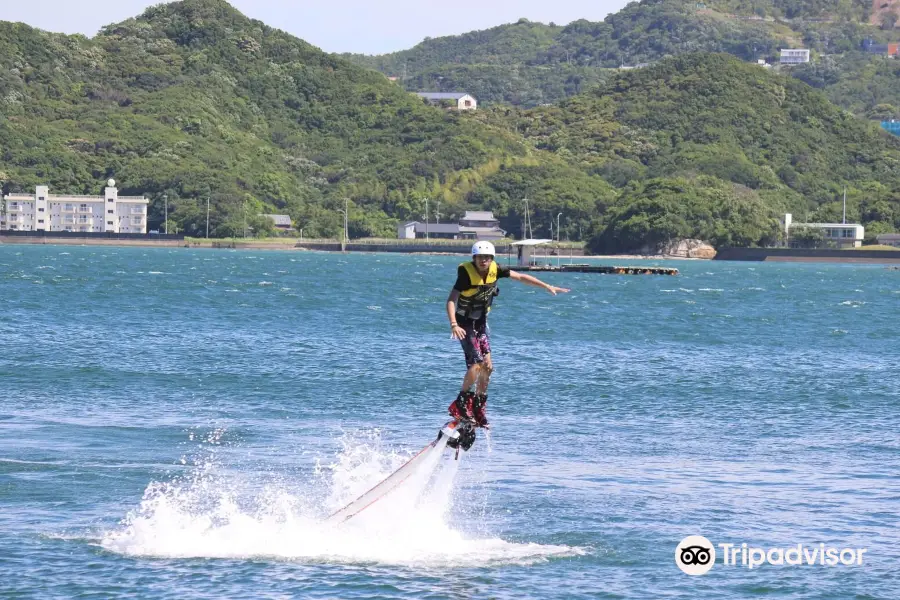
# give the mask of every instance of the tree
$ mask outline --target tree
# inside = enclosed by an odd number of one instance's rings
[[[823,230],[819,228],[802,225],[797,225],[789,227],[789,246],[799,248],[818,248],[823,247],[826,243]]]

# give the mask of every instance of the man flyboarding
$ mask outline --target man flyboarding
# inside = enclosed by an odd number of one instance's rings
[[[446,424],[439,432],[437,438],[396,471],[358,498],[330,516],[325,522],[337,525],[355,516],[394,490],[429,458],[429,451],[437,446],[443,436],[447,436],[446,446],[456,449],[458,459],[460,449],[468,450],[475,441],[475,427],[490,427],[486,415],[487,390],[492,369],[489,328],[486,319],[494,297],[498,294],[497,280],[507,277],[545,289],[555,295],[568,289],[549,285],[529,275],[513,271],[494,262],[495,249],[491,243],[482,241],[474,244],[472,248],[473,261],[459,264],[457,280],[448,298],[446,307],[451,326],[451,337],[460,341],[465,354],[467,370],[460,393],[448,409],[454,420]]]
[[[545,283],[534,277],[497,264],[494,260],[495,249],[492,243],[480,240],[472,246],[472,261],[460,264],[457,271],[457,280],[449,295],[446,306],[451,329],[451,337],[460,341],[465,355],[467,370],[459,394],[449,407],[449,412],[457,421],[471,426],[489,428],[489,423],[486,416],[487,390],[493,368],[491,359],[490,334],[487,318],[494,297],[499,294],[498,280],[507,277],[531,285],[543,288],[554,295],[571,291]],[[473,431],[470,444],[475,441]]]

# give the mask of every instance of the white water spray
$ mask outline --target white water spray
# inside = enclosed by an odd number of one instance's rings
[[[434,448],[411,477],[381,500],[340,526],[325,525],[323,517],[347,504],[385,478],[411,456],[382,450],[378,439],[359,441],[344,437],[343,448],[329,468],[318,467],[318,475],[299,492],[283,484],[248,485],[252,474],[239,471],[226,478],[214,465],[203,464],[183,480],[149,484],[139,507],[128,514],[118,527],[104,534],[100,543],[108,551],[130,555],[169,557],[212,557],[231,558],[270,557],[282,560],[309,560],[342,563],[368,562],[428,566],[479,566],[509,563],[528,564],[551,557],[583,554],[581,549],[564,546],[510,543],[495,537],[473,537],[458,532],[447,523],[453,511],[454,487],[460,463],[450,451]]]

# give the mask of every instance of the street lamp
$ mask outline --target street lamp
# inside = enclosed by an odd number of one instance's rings
[[[557,248],[558,268],[560,264],[560,218],[562,214],[560,211],[557,216]]]
[[[428,199],[426,196],[425,201],[425,225],[426,243],[429,239],[428,222]]]
[[[530,220],[528,206],[528,201],[527,197],[524,198],[525,208],[525,219],[523,235],[523,239],[531,239],[531,235],[532,233],[530,225]]]
[[[165,234],[168,235],[168,231],[167,204],[167,194],[164,194],[165,216]]]
[[[206,237],[208,240],[209,236],[209,226],[210,204],[210,198],[208,195],[207,200],[206,222]]]

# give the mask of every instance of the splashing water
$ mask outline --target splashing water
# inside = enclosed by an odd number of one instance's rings
[[[365,437],[345,435],[333,465],[316,467],[313,479],[301,494],[290,492],[284,484],[251,485],[239,475],[227,478],[212,460],[201,463],[186,477],[167,482],[150,482],[139,507],[127,515],[116,529],[103,534],[100,545],[110,552],[143,556],[233,558],[268,557],[284,560],[345,563],[368,562],[424,566],[483,566],[487,564],[530,564],[552,557],[583,555],[585,550],[566,546],[511,543],[495,537],[474,537],[457,531],[447,524],[453,511],[454,487],[461,461],[440,445],[432,449],[415,473],[381,500],[341,525],[327,525],[323,518],[372,488],[409,459],[410,454],[382,449],[377,433]]]

